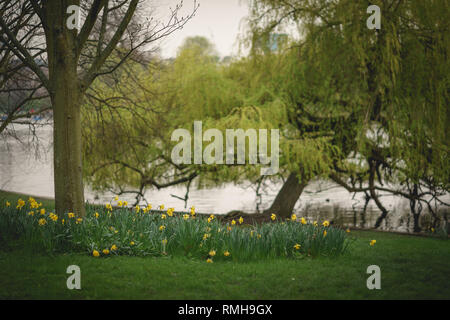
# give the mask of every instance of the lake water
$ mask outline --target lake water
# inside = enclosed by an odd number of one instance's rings
[[[45,197],[54,197],[52,142],[52,128],[48,126],[36,129],[36,138],[29,135],[28,127],[16,126],[17,139],[12,137],[0,140],[0,189]],[[355,197],[344,189],[328,181],[313,181],[305,189],[296,205],[295,212],[314,220],[331,219],[339,218],[341,223],[352,226],[361,226],[360,213],[365,201],[360,194]],[[257,212],[257,207],[262,211],[269,206],[281,187],[281,183],[268,185],[260,197],[256,196],[255,187],[249,184],[242,186],[230,184],[220,187],[204,190],[196,190],[191,187],[186,207],[195,206],[197,212],[206,213],[223,214],[233,210],[240,210],[248,212]],[[405,199],[389,195],[381,196],[381,201],[390,212],[388,220],[383,224],[382,228],[392,230],[407,231],[409,208],[409,203]],[[161,190],[148,190],[145,194],[146,198],[155,209],[160,204],[180,210],[185,210],[185,202],[172,196],[175,195],[184,198],[186,188],[180,187],[172,187]],[[105,203],[110,201],[114,194],[96,192],[85,186],[85,199],[92,203]],[[372,227],[380,212],[371,201],[366,214],[366,227]],[[120,197],[130,203],[134,203],[135,198],[131,195]],[[409,224],[411,229],[412,218]]]

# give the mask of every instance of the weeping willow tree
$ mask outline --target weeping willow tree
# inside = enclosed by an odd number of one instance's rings
[[[329,145],[336,148],[328,171],[331,178],[352,192],[365,192],[369,199],[373,199],[382,212],[375,226],[379,226],[388,213],[380,201],[377,191],[385,191],[406,197],[413,203],[427,202],[424,197],[442,194],[448,191],[449,172],[447,130],[448,117],[449,68],[448,55],[449,10],[447,1],[370,1],[298,1],[256,0],[251,3],[250,37],[253,55],[267,54],[260,49],[260,42],[293,23],[297,28],[300,38],[291,45],[284,64],[285,68],[280,70],[278,82],[284,84],[279,92],[288,106],[289,122],[296,127],[299,136],[304,139],[312,137],[325,139]],[[366,10],[371,3],[381,7],[381,30],[368,30],[366,23],[369,16]],[[390,182],[412,185],[412,192],[387,188],[383,184]]]
[[[201,120],[203,130],[217,129],[224,134],[222,150],[226,150],[225,132],[229,129],[255,130],[259,136],[259,129],[280,129],[289,136],[290,128],[286,126],[287,120],[286,106],[269,80],[277,73],[276,61],[280,59],[280,55],[268,55],[263,58],[266,72],[261,72],[262,62],[251,59],[241,59],[226,65],[219,63],[211,44],[199,38],[189,38],[181,47],[174,61],[163,61],[153,57],[145,65],[129,62],[122,69],[95,83],[91,91],[84,116],[84,155],[86,159],[85,176],[94,188],[119,193],[135,193],[137,202],[143,199],[146,188],[162,188],[177,184],[185,184],[189,187],[194,180],[200,189],[231,182],[236,183],[253,182],[261,180],[262,164],[249,165],[250,152],[245,153],[245,163],[225,164],[225,154],[219,163],[177,164],[171,159],[171,151],[176,143],[171,138],[174,131],[181,128],[187,129],[194,136],[193,122]],[[297,156],[288,152],[298,142],[283,135],[280,144],[282,157],[280,161],[281,172],[286,172],[284,155]],[[206,148],[209,143],[203,140],[201,149]],[[267,153],[271,154],[271,144],[269,140]],[[266,177],[275,180],[280,176]],[[304,157],[308,152],[298,153]],[[316,152],[315,157],[323,157]]]
[[[269,215],[275,213],[279,216],[285,218],[291,215],[296,203],[307,184],[312,178],[321,176],[327,177],[334,159],[340,151],[332,143],[332,138],[325,133],[327,129],[316,130],[312,126],[302,131],[298,129],[297,123],[292,120],[292,109],[291,92],[287,86],[292,82],[293,71],[292,64],[296,58],[289,48],[295,44],[290,38],[283,34],[268,33],[254,39],[251,53],[248,57],[237,62],[229,68],[228,72],[233,79],[239,83],[241,87],[246,88],[244,94],[251,103],[263,112],[265,119],[271,122],[272,126],[280,129],[280,174],[276,176],[253,178],[253,181],[259,182],[263,180],[270,180],[274,182],[279,182],[281,176],[283,184],[272,204],[264,210],[264,214]],[[265,125],[260,121],[260,125]]]

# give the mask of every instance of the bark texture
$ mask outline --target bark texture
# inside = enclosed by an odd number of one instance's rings
[[[77,71],[77,46],[76,31],[68,30],[65,25],[66,21],[65,11],[68,5],[67,1],[48,1],[43,8],[44,20],[46,24],[45,29],[49,66],[50,94],[53,109],[54,129],[53,133],[54,153],[54,169],[55,207],[57,213],[73,212],[79,216],[85,216],[83,181],[82,177],[81,100],[82,96]]]

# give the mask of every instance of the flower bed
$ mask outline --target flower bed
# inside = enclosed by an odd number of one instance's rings
[[[97,258],[118,255],[146,256],[179,255],[201,259],[209,263],[222,260],[246,261],[267,259],[279,257],[296,258],[323,255],[329,256],[342,254],[347,248],[350,240],[346,231],[330,226],[329,222],[308,221],[304,218],[299,218],[294,215],[286,221],[279,221],[275,214],[271,215],[271,222],[262,224],[248,225],[243,217],[227,222],[221,222],[213,215],[201,217],[196,214],[194,208],[184,214],[175,214],[173,207],[163,211],[162,205],[157,212],[149,206],[143,207],[127,208],[127,203],[115,198],[116,203],[109,203],[101,210],[88,207],[86,216],[81,218],[70,212],[59,215],[47,210],[30,197],[27,201],[19,199],[16,205],[6,202],[0,205],[0,230],[2,239],[21,238],[28,246],[44,248],[47,252],[83,252]]]

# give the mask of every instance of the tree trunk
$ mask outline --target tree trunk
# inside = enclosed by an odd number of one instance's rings
[[[420,214],[422,210],[422,205],[421,207],[420,202],[416,201],[418,194],[418,185],[414,183],[412,193],[410,190],[410,194],[413,198],[410,201],[410,207],[412,215],[413,215],[414,225],[413,231],[417,233],[421,231],[420,222]],[[416,207],[416,202],[418,205],[417,209]]]
[[[370,196],[374,201],[377,206],[381,211],[382,213],[377,219],[374,228],[376,229],[380,227],[382,222],[386,217],[388,213],[388,210],[383,206],[376,193],[375,188],[375,179],[376,167],[374,161],[370,158],[368,159],[369,165],[369,190]]]
[[[76,31],[70,31],[65,27],[66,18],[64,13],[68,4],[67,1],[48,1],[44,7],[47,26],[45,33],[47,46],[49,69],[50,95],[53,109],[53,116],[54,126],[53,130],[54,160],[54,180],[56,212],[60,214],[72,212],[79,216],[85,216],[83,181],[82,183],[82,159],[81,136],[81,109],[82,94],[80,88],[77,71],[77,61],[76,50],[77,46]]]
[[[60,213],[69,212],[73,212],[80,216],[85,216],[84,199],[84,194],[82,178],[82,159],[81,136],[81,124],[80,95],[77,87],[73,87],[73,83],[61,81],[59,89],[52,100],[53,105],[54,129],[54,173],[55,201],[56,211]]]
[[[293,212],[296,203],[307,184],[307,182],[304,178],[301,183],[299,181],[295,173],[290,173],[288,178],[278,193],[270,208],[264,211],[264,214],[270,214],[274,213],[283,218],[289,217]]]

